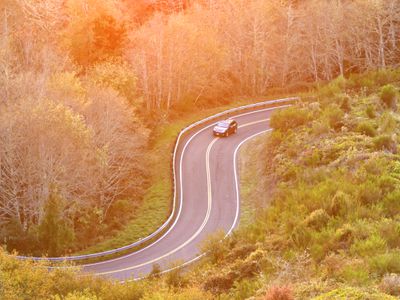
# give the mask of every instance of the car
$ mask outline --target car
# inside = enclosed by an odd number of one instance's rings
[[[229,120],[225,120],[219,121],[213,129],[213,132],[214,136],[221,136],[226,137],[232,134],[237,132],[238,127],[238,123],[235,120],[231,119],[227,119]]]

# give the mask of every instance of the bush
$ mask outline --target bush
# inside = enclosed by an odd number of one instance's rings
[[[349,195],[340,190],[338,191],[337,191],[326,209],[327,209],[327,213],[332,216],[336,216],[343,215],[347,212],[347,207],[349,202]]]
[[[308,111],[304,109],[300,109],[299,107],[291,107],[286,109],[277,111],[273,113],[270,119],[270,125],[273,129],[277,130],[277,129],[283,132],[287,132],[288,130],[296,128],[305,124],[310,120],[310,115]]]
[[[179,266],[184,262],[176,261],[170,265],[169,269],[171,269],[170,271],[166,273],[166,280],[165,280],[168,286],[176,288],[185,286],[187,282],[187,280],[183,275],[183,271],[181,267]]]
[[[231,250],[227,257],[227,259],[232,260],[239,259],[237,258],[242,259],[246,257],[251,253],[257,249],[257,247],[253,244],[241,244],[237,245],[232,249]]]
[[[392,109],[395,110],[397,109],[397,102],[396,104],[397,98],[396,100],[397,91],[395,87],[393,85],[389,84],[384,86],[383,86],[380,91],[380,99],[383,104],[387,107]]]
[[[272,286],[267,292],[265,296],[264,300],[294,300],[294,298],[293,293],[291,288],[287,286]]]
[[[344,263],[344,260],[342,256],[335,254],[330,254],[324,258],[323,262],[322,262],[325,267],[327,272],[330,277],[334,277],[343,267]]]
[[[202,244],[201,248],[202,252],[208,253],[207,254],[207,258],[211,260],[212,263],[218,263],[223,260],[229,251],[228,252],[227,246],[225,243],[221,242],[224,238],[225,234],[221,231],[219,231],[206,239]]]
[[[358,198],[361,203],[366,205],[370,205],[376,203],[381,200],[382,196],[382,192],[380,188],[377,185],[375,181],[371,180],[367,180],[367,181],[360,185],[358,192]]]
[[[398,123],[394,113],[386,111],[380,116],[379,121],[379,129],[380,133],[385,134],[392,134],[397,131],[396,130],[398,126]]]
[[[160,277],[162,270],[160,265],[156,263],[152,265],[152,269],[149,275],[149,277],[158,277],[156,278]]]
[[[355,254],[363,257],[372,256],[376,255],[377,254],[385,252],[387,248],[386,241],[384,240],[379,236],[375,234],[366,239],[367,240],[359,240],[355,242],[352,246],[350,250],[352,254]]]
[[[386,195],[383,201],[384,208],[386,216],[390,217],[394,217],[400,214],[400,190],[396,190]]]
[[[324,110],[323,114],[325,118],[328,122],[330,127],[336,131],[338,131],[343,125],[343,121],[344,113],[338,106],[334,105],[328,107]]]
[[[376,117],[376,113],[375,108],[373,105],[368,105],[366,109],[366,111],[365,111],[367,116],[372,119]]]
[[[206,291],[209,291],[213,293],[220,293],[228,291],[233,285],[235,278],[235,276],[231,273],[227,273],[229,274],[219,274],[208,276],[203,286]]]
[[[319,93],[322,97],[327,98],[332,97],[343,92],[346,87],[347,81],[346,83],[346,79],[342,76],[338,76],[338,77],[330,82],[326,85],[319,89]]]
[[[397,153],[397,145],[395,141],[393,141],[391,137],[387,135],[382,135],[374,138],[373,143],[375,149],[378,150],[386,150],[391,152],[395,154]]]
[[[231,267],[234,274],[237,274],[235,279],[251,278],[252,277],[256,274],[260,272],[260,267],[257,261],[251,260],[243,260],[239,259],[237,260],[236,260],[234,265]]]
[[[244,280],[240,281],[236,281],[231,291],[230,292],[230,296],[233,296],[229,299],[247,299],[254,295],[259,288],[260,288],[260,284],[258,281],[252,280]]]
[[[386,274],[382,279],[381,283],[380,284],[380,289],[384,292],[391,295],[396,296],[400,296],[400,275],[396,274]]]
[[[352,89],[357,89],[355,90],[363,89],[365,92],[370,93],[374,89],[376,85],[374,79],[371,78],[371,74],[365,73],[367,74],[351,74],[348,81],[347,82],[347,86]]]
[[[337,229],[333,237],[334,249],[348,249],[353,242],[355,238],[355,230],[351,225],[347,224],[346,224],[339,228]]]
[[[340,288],[324,294],[314,298],[311,300],[359,300],[363,299],[374,300],[397,300],[393,297],[373,290],[372,291],[368,291],[355,288],[345,287],[347,288]]]
[[[359,285],[363,284],[367,284],[370,279],[369,276],[368,269],[366,269],[364,265],[359,263],[354,263],[356,264],[350,264],[344,267],[344,268],[341,272],[340,277],[343,281],[349,284],[355,284]]]
[[[330,131],[329,124],[324,120],[320,121],[314,120],[312,124],[312,130],[313,134],[317,136],[328,133]]]
[[[400,245],[400,223],[397,221],[389,219],[385,219],[379,223],[379,231],[380,235],[387,243],[390,248],[398,248]]]
[[[296,246],[304,248],[308,246],[310,242],[311,238],[310,228],[309,230],[305,225],[301,224],[299,224],[299,225],[295,227],[291,235],[291,238],[294,243]]]
[[[347,113],[350,112],[352,107],[351,106],[351,99],[348,95],[344,95],[342,98],[340,107],[343,111]]]
[[[374,127],[373,123],[368,121],[365,121],[358,124],[357,127],[356,131],[362,134],[372,137],[376,136],[377,133],[375,128]]]
[[[312,228],[318,230],[322,229],[328,222],[329,220],[329,216],[326,212],[326,211],[322,209],[319,209],[314,211],[306,218],[305,223],[307,226]]]
[[[387,273],[400,273],[400,252],[398,251],[394,251],[396,252],[391,252],[378,255],[374,255],[374,254],[371,255],[372,257],[369,264],[370,268],[370,271],[379,275],[382,276]]]
[[[269,136],[267,143],[267,146],[270,151],[277,151],[284,139],[284,137],[283,133],[279,130],[274,130]]]

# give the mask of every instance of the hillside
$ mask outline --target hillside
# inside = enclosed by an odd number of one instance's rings
[[[400,0],[10,0],[0,1],[0,299],[231,299],[262,298],[330,299],[398,297],[400,288],[399,162]],[[89,276],[82,277],[75,268],[48,272],[45,265],[15,261],[9,254],[55,257],[111,250],[142,240],[162,225],[173,210],[174,180],[171,170],[171,153],[179,131],[189,124],[232,107],[288,96],[300,96],[302,100],[296,106],[274,114],[268,124],[274,131],[268,135],[261,135],[247,145],[241,153],[242,214],[240,228],[221,243],[222,231],[208,238],[202,249],[210,254],[188,269],[159,274],[170,261],[153,266],[152,278],[123,285]],[[193,235],[187,225],[173,231],[177,238],[160,242],[151,259],[142,252],[143,260],[134,265],[132,260],[112,264],[124,276],[132,276],[128,271],[141,265],[146,275],[159,258],[189,257],[179,240],[185,232],[193,257],[197,254],[199,243],[217,227],[210,227],[200,235],[193,218],[185,214],[193,228]],[[219,213],[233,207],[228,201],[217,201],[226,207],[211,209],[211,186],[222,177],[211,178],[210,164],[235,177],[210,159],[212,144],[204,150],[206,163],[204,189],[199,185],[190,194],[208,200],[204,207],[207,222],[231,229]],[[247,129],[264,128],[267,117],[260,110],[258,119],[242,125]],[[196,151],[205,145],[205,139],[192,146]],[[192,161],[204,161],[193,151]],[[228,185],[235,196],[237,189],[232,182]],[[238,210],[231,211],[236,225]],[[222,191],[224,199],[237,200]],[[203,198],[197,190],[208,192]]]
[[[252,183],[251,192],[246,192],[242,201],[254,222],[247,221],[233,236],[222,242],[218,234],[205,243],[203,249],[210,252],[208,256],[184,274],[179,269],[162,276],[158,275],[156,267],[152,278],[122,285],[88,277],[79,280],[75,271],[58,271],[48,274],[44,268],[33,268],[30,263],[16,262],[1,254],[0,272],[2,280],[0,295],[5,299],[43,299],[52,296],[56,299],[110,299],[243,299],[251,297],[258,299],[394,299],[400,292],[399,212],[399,189],[398,136],[400,116],[397,110],[399,70],[366,74],[348,79],[339,78],[310,95],[305,96],[298,106],[275,113],[271,119],[274,133],[251,142],[241,153],[242,161],[252,162],[249,170],[242,163],[242,190],[246,191],[246,184]],[[368,78],[371,84],[367,87],[358,84]]]
[[[60,255],[108,249],[133,242],[152,231],[165,221],[170,205],[171,180],[168,174],[160,176],[151,172],[163,158],[153,151],[157,129],[168,123],[178,122],[190,114],[227,105],[236,105],[239,97],[258,98],[312,90],[314,86],[342,76],[398,66],[399,44],[398,40],[400,7],[397,0],[318,1],[212,0],[143,0],[137,1],[115,0],[6,0],[0,2],[0,167],[0,237],[9,252],[15,250],[27,255]],[[153,204],[157,209],[151,223],[147,225],[145,216]],[[167,152],[170,142],[161,151]]]

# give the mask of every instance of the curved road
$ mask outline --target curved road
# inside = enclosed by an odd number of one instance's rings
[[[239,191],[236,164],[237,151],[242,143],[254,136],[269,131],[269,117],[272,111],[278,108],[270,108],[242,114],[233,117],[238,121],[239,127],[237,134],[232,135],[227,138],[215,138],[212,134],[212,125],[202,128],[186,137],[182,142],[183,147],[177,154],[176,164],[178,193],[182,200],[176,220],[169,230],[159,239],[145,248],[131,254],[115,259],[83,266],[83,271],[102,276],[107,276],[121,281],[143,277],[151,272],[154,264],[159,264],[162,270],[168,270],[173,262],[180,261],[187,264],[199,258],[201,242],[209,235],[220,229],[229,234],[238,223],[239,213]]]

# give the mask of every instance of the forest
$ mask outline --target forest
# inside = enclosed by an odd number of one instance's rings
[[[9,251],[16,249],[21,253],[57,255],[74,252],[94,243],[93,236],[100,232],[108,234],[124,226],[125,218],[120,219],[117,213],[123,210],[128,217],[132,207],[140,205],[140,199],[150,182],[145,162],[151,160],[148,154],[152,131],[155,126],[197,110],[231,103],[235,96],[257,96],[307,91],[339,76],[348,77],[352,74],[397,67],[399,62],[400,3],[395,0],[316,1],[212,0],[162,1],[90,0],[1,0],[0,6],[0,238]]]

